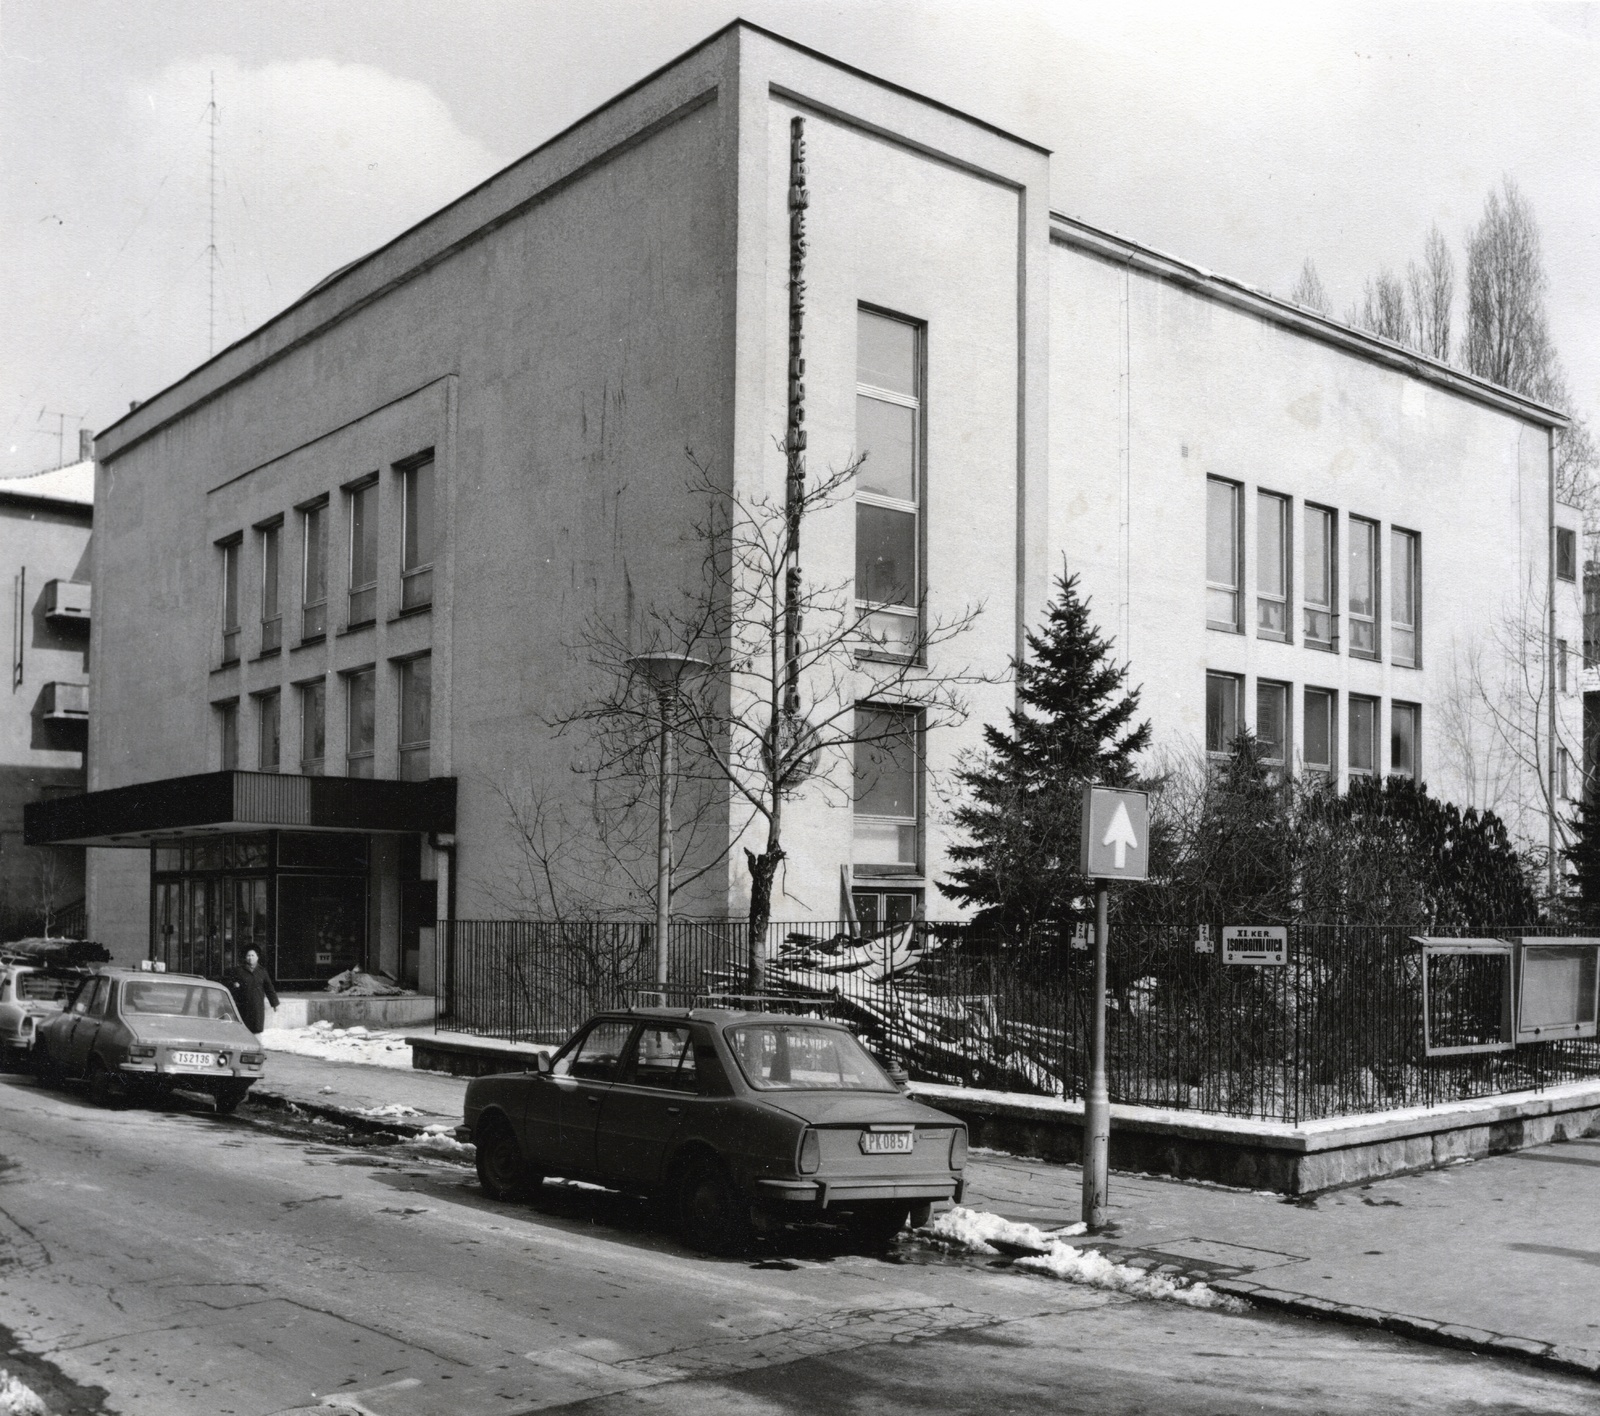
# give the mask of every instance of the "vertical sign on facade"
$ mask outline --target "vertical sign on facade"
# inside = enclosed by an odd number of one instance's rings
[[[785,438],[786,474],[785,669],[783,695],[783,712],[791,721],[800,713],[799,665],[800,607],[801,588],[800,539],[805,494],[805,432],[803,332],[804,302],[805,213],[810,201],[806,183],[804,117],[796,116],[791,121],[790,176],[788,198],[790,221],[788,380],[788,414]]]

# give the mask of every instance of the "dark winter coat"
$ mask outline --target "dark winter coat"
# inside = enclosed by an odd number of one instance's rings
[[[258,1035],[263,1031],[265,1017],[265,1001],[269,1001],[275,1010],[279,1005],[279,998],[270,974],[259,962],[252,970],[241,963],[226,972],[221,980],[230,990],[245,1026]]]

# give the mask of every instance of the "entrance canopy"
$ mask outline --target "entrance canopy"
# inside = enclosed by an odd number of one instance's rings
[[[351,831],[378,833],[454,833],[456,809],[456,778],[436,778],[419,782],[233,771],[219,771],[156,781],[32,803],[25,806],[24,831],[26,844],[145,848],[160,842],[219,833],[269,829]]]

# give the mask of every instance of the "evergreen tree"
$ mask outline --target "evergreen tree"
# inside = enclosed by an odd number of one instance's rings
[[[1572,844],[1562,853],[1574,868],[1574,882],[1577,888],[1577,912],[1582,926],[1590,929],[1600,926],[1600,803],[1585,801],[1579,805],[1577,813],[1570,822],[1570,836]]]
[[[1012,938],[1023,939],[1073,918],[1088,887],[1078,870],[1080,797],[1084,782],[1125,785],[1133,779],[1133,760],[1149,743],[1149,722],[1134,723],[1140,692],[1125,688],[1126,670],[1112,663],[1110,642],[1096,629],[1076,577],[1064,568],[1041,630],[1026,634],[1027,656],[1014,664],[1018,706],[1008,711],[1008,726],[986,725],[984,752],[957,775],[967,797],[952,818],[966,840],[950,849],[956,867],[942,887],[955,898],[978,907],[977,922],[996,925]]]

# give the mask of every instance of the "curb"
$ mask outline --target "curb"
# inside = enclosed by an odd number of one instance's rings
[[[277,1111],[290,1111],[333,1122],[350,1129],[373,1135],[394,1135],[409,1139],[422,1138],[427,1132],[427,1123],[397,1118],[380,1118],[363,1115],[359,1112],[334,1105],[295,1098],[256,1086],[249,1093],[249,1102]]]
[[[1383,1331],[1403,1338],[1501,1358],[1509,1358],[1566,1374],[1595,1379],[1600,1378],[1600,1351],[1567,1347],[1466,1326],[1440,1322],[1276,1289],[1236,1279],[1209,1280],[1210,1287],[1258,1306],[1310,1318],[1318,1318]]]

